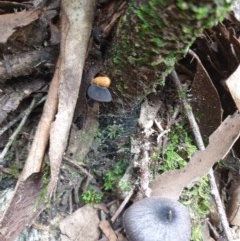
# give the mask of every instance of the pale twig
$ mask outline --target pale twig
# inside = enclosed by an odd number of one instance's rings
[[[213,195],[216,205],[221,222],[223,228],[226,236],[227,241],[231,241],[233,240],[231,232],[229,228],[228,220],[227,219],[226,214],[223,207],[216,183],[212,167],[208,173],[208,177],[210,185],[211,193]],[[181,95],[181,100],[185,109],[190,124],[193,131],[194,135],[197,145],[200,150],[204,150],[205,148],[199,128],[195,118],[193,114],[192,109],[187,100],[185,96]],[[183,90],[181,83],[175,70],[174,69],[171,75],[171,76],[179,92]],[[200,61],[198,57],[197,56],[197,60]],[[194,57],[196,56],[191,53]]]
[[[185,96],[181,93],[183,90],[181,83],[178,77],[176,71],[175,73],[175,69],[172,73],[172,78],[178,90],[182,102],[187,115],[189,121],[195,138],[196,143],[199,149],[201,150],[205,149],[204,145],[200,132],[199,128],[193,113],[192,110],[192,109]]]
[[[207,223],[209,227],[211,233],[213,233],[213,238],[214,236],[215,240],[220,240],[220,235],[217,231],[215,227],[213,226],[209,220],[208,219]]]
[[[25,111],[21,112],[17,117],[8,123],[4,127],[0,128],[0,136],[6,131],[10,128],[16,123],[24,117],[28,111],[29,106]],[[39,105],[45,101],[46,100],[46,96],[44,96],[41,100],[36,103],[34,107],[38,106]]]
[[[18,126],[14,132],[9,139],[8,143],[6,145],[0,155],[0,163],[2,164],[4,161],[4,159],[9,149],[12,145],[14,141],[17,137],[19,133],[23,127],[26,122],[28,118],[28,117],[34,108],[36,104],[37,98],[39,97],[34,97],[30,105],[27,110],[25,110],[24,114],[25,114],[22,119]]]
[[[133,194],[133,188],[131,191],[130,190],[128,194],[117,210],[113,216],[112,215],[111,221],[114,222],[115,222],[115,221],[126,205],[132,196]]]
[[[77,168],[81,171],[87,176],[91,179],[89,180],[93,179],[93,176],[87,171],[83,168],[84,164],[85,163],[75,161],[69,158],[64,156],[63,159],[64,160],[66,161],[73,166]]]

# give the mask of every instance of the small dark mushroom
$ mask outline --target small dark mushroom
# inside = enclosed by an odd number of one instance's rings
[[[123,216],[123,224],[129,241],[189,241],[191,237],[191,223],[190,219],[189,214],[186,207],[177,201],[171,199],[165,198],[159,198],[149,197],[151,198],[146,198],[133,204],[131,207],[126,210]]]
[[[111,94],[107,88],[102,87],[94,85],[90,85],[87,91],[87,94],[90,99],[100,102],[111,102],[112,100]]]

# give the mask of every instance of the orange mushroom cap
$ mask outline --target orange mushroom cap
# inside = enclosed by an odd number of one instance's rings
[[[111,82],[110,78],[106,76],[97,76],[99,77],[94,77],[96,78],[92,79],[91,83],[92,85],[96,85],[102,87],[108,88],[110,86]]]

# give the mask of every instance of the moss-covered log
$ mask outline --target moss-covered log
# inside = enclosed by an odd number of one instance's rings
[[[205,28],[209,28],[216,24],[218,20],[222,20],[224,15],[229,9],[230,1],[226,0],[194,0],[190,1],[174,0],[130,0],[125,14],[120,20],[116,30],[112,47],[107,60],[105,63],[107,71],[113,81],[112,89],[114,104],[117,107],[123,107],[128,110],[146,95],[155,90],[156,85],[163,85],[166,77],[172,70],[174,65],[177,60],[185,55],[188,49],[195,39]]]

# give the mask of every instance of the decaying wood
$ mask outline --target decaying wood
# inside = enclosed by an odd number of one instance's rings
[[[219,1],[218,9],[214,7],[214,1],[206,1],[191,2],[191,8],[187,3],[185,7],[179,7],[176,1],[164,0],[142,1],[144,0],[129,0],[129,6],[121,20],[119,22],[110,53],[111,58],[106,59],[105,66],[111,79],[116,80],[112,82],[113,103],[114,107],[110,112],[118,112],[131,110],[148,94],[154,92],[155,87],[160,83],[165,81],[165,79],[170,73],[178,59],[183,57],[197,36],[201,34],[203,29],[216,22],[216,12],[220,10],[220,6],[226,6],[224,1]],[[207,4],[212,11],[206,12],[206,16],[198,18],[192,11],[192,9],[199,9]],[[187,32],[183,31],[183,26],[184,28]]]
[[[5,80],[20,76],[26,76],[30,74],[35,71],[36,71],[37,67],[38,67],[45,64],[51,65],[55,64],[56,60],[56,49],[53,47],[44,47],[46,48],[42,48],[28,52],[11,55],[6,55],[4,56],[4,60],[0,61],[0,83],[3,83]]]

